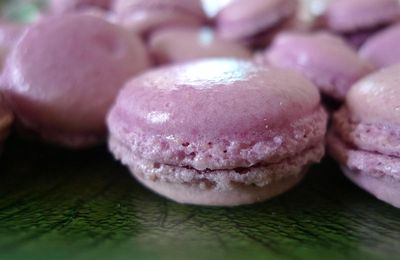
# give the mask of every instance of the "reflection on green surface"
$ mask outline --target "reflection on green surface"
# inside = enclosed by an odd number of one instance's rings
[[[105,149],[82,152],[71,152],[14,140],[9,143],[4,155],[0,160],[0,258],[69,258],[73,257],[106,259],[131,257],[172,259],[177,257],[185,259],[211,258],[216,259],[227,258],[231,259],[277,257],[285,259],[319,259],[323,257],[330,259],[350,258],[355,259],[396,258],[400,252],[400,211],[376,200],[352,185],[340,175],[336,165],[328,160],[321,166],[317,166],[301,185],[290,192],[271,201],[257,205],[237,208],[214,208],[186,206],[167,201],[143,188],[132,179],[127,170],[114,161]]]

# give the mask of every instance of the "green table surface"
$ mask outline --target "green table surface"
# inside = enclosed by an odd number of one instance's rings
[[[132,178],[128,171],[112,158],[105,147],[84,151],[70,151],[21,140],[14,137],[8,141],[0,161],[0,259],[67,259],[71,258],[108,259],[267,259],[400,259],[400,211],[377,200],[353,185],[342,176],[336,164],[329,159],[325,159],[323,163],[312,168],[309,174],[301,184],[289,192],[270,201],[256,205],[233,208],[216,208],[180,205],[165,199],[145,189]]]

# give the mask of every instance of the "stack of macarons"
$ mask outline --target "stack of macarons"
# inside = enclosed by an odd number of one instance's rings
[[[110,152],[127,167],[139,182],[163,196],[181,203],[218,206],[234,206],[264,201],[285,192],[300,182],[311,165],[320,162],[328,145],[329,154],[337,160],[350,180],[385,202],[400,208],[400,137],[399,130],[400,93],[397,86],[400,81],[400,54],[395,46],[400,38],[399,16],[400,4],[397,0],[345,0],[327,1],[326,10],[318,10],[319,17],[301,17],[305,1],[289,0],[202,0],[73,0],[51,0],[40,20],[28,25],[0,24],[0,88],[0,144],[4,140],[13,122],[16,130],[23,136],[74,149],[88,148],[108,141]],[[332,124],[328,130],[329,117],[320,95],[336,100],[340,108],[332,113]]]

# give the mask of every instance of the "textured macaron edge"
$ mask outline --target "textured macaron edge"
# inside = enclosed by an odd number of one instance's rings
[[[337,112],[333,115],[333,127],[336,133],[344,142],[363,150],[385,154],[389,156],[395,156],[400,157],[400,126],[388,123],[364,123],[351,117],[347,107],[344,106]]]
[[[125,153],[129,148],[122,146],[117,143],[111,142],[110,147],[117,159],[121,159],[123,164],[127,165],[135,176],[140,173],[144,178],[157,182],[157,181],[195,186],[205,189],[213,189],[221,191],[226,191],[234,189],[236,184],[253,185],[259,187],[263,187],[280,179],[289,177],[293,175],[297,175],[301,172],[303,168],[311,164],[319,162],[324,154],[325,149],[323,142],[300,152],[296,155],[276,163],[272,163],[268,165],[256,165],[251,167],[222,170],[206,170],[202,171],[187,167],[182,167],[164,164],[152,161],[144,160],[139,157],[127,159],[122,159],[121,155]]]
[[[340,163],[351,170],[359,172],[376,178],[389,177],[394,181],[399,182],[400,180],[400,158],[375,152],[366,151],[350,145],[344,142],[334,131],[330,131],[327,138],[329,153]]]
[[[378,153],[361,150],[359,148],[350,146],[340,139],[334,131],[330,131],[328,135],[328,151],[341,165],[342,170],[347,177],[358,186],[370,193],[379,199],[388,203],[396,207],[400,207],[400,158]]]
[[[217,139],[200,138],[197,140],[189,140],[181,138],[178,136],[148,135],[140,129],[125,129],[119,117],[117,108],[112,109],[108,117],[107,122],[110,134],[110,140],[115,143],[119,143],[129,147],[128,152],[122,154],[123,160],[129,160],[133,157],[139,157],[146,160],[177,166],[187,166],[200,170],[209,169],[213,170],[220,169],[231,169],[239,167],[249,167],[255,165],[266,165],[270,163],[274,163],[286,158],[293,156],[299,152],[317,144],[323,142],[326,131],[327,119],[327,115],[324,109],[320,105],[312,113],[291,123],[286,129],[272,129],[267,139],[263,132],[258,139],[248,141],[241,139],[236,140],[231,137],[226,137],[222,136]]]

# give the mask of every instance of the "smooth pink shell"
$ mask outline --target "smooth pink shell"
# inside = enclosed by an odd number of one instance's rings
[[[113,9],[116,15],[116,21],[127,28],[139,34],[145,35],[159,28],[172,25],[194,25],[198,26],[204,24],[206,20],[200,0],[116,0],[113,5]]]
[[[224,7],[218,14],[216,18],[217,30],[221,37],[231,40],[240,40],[259,34],[278,25],[283,21],[295,15],[297,6],[297,1],[293,0],[255,0],[251,1],[243,0],[234,0]]]
[[[400,6],[398,0],[333,0],[328,6],[325,16],[329,28],[335,31],[342,32],[350,32],[363,29],[368,29],[380,25],[393,22],[400,17]]]
[[[399,85],[400,81],[400,65],[396,65],[384,69],[366,77],[353,86],[347,95],[346,102],[349,112],[355,120],[367,123],[371,123],[400,124],[400,89]]]
[[[386,67],[400,63],[400,50],[398,47],[400,40],[400,24],[397,24],[383,31],[378,33],[369,39],[361,48],[359,52],[360,56],[366,60],[367,60],[377,68],[382,68]]]
[[[338,37],[327,33],[316,33],[312,34],[298,33],[282,33],[276,37],[271,46],[265,53],[266,63],[273,66],[295,70],[301,73],[312,81],[325,94],[340,100],[343,100],[351,86],[358,80],[372,71],[372,66],[360,58],[355,50]]]
[[[149,39],[149,48],[150,52],[159,64],[183,62],[201,58],[212,57],[225,57],[250,58],[251,54],[250,50],[236,43],[228,42],[215,35],[211,28],[183,27],[170,27],[154,32]]]
[[[212,138],[217,138],[222,135],[229,136],[240,136],[266,132],[265,129],[279,129],[288,125],[292,121],[313,112],[319,105],[320,100],[318,91],[314,86],[298,74],[285,70],[267,68],[256,66],[250,62],[232,59],[210,59],[154,70],[130,81],[121,92],[114,108],[114,113],[122,113],[127,127],[139,128],[151,134],[161,134],[167,136],[171,134],[177,134],[194,138],[200,133],[204,134]]]
[[[45,19],[31,27],[23,36],[11,54],[5,69],[5,77],[6,83],[3,87],[6,95],[14,109],[19,123],[30,129],[42,134],[44,139],[57,139],[52,141],[64,143],[63,136],[105,136],[105,116],[119,90],[130,77],[144,70],[149,66],[149,62],[145,47],[140,39],[121,28],[93,16],[75,14]]]

